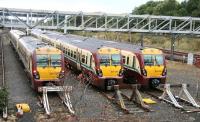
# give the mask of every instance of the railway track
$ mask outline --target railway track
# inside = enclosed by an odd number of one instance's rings
[[[145,91],[144,93],[145,93],[156,99],[160,101],[163,101],[171,105],[176,108],[181,110],[187,113],[200,112],[200,107],[193,98],[187,90],[186,84],[181,84],[179,85],[171,85],[171,87],[175,87],[177,90],[177,88],[181,89],[181,90],[178,95],[175,95],[170,89],[169,85],[164,86],[165,87],[167,86],[167,88],[161,89],[157,88],[153,90],[149,91]]]
[[[4,58],[4,53],[3,44],[2,37],[0,37],[0,87],[1,89],[6,87],[5,82],[5,73]],[[6,119],[8,115],[7,114],[7,106],[5,106],[5,108],[3,110],[3,118]],[[5,100],[5,104],[7,104],[7,100]]]
[[[4,87],[4,61],[3,48],[3,42],[1,38],[0,39],[0,77],[1,75],[0,80],[0,86],[3,87]]]
[[[129,114],[143,112],[150,112],[154,110],[151,110],[149,106],[144,104],[142,100],[142,98],[139,91],[138,92],[137,85],[132,85],[132,89],[126,89],[126,92],[121,92],[123,91],[119,90],[119,86],[117,85],[114,86],[115,91],[101,92],[101,94],[114,104],[118,106],[124,113]],[[129,96],[127,92],[131,93],[129,94]]]
[[[140,93],[137,88],[138,85],[136,84],[137,85],[132,85],[132,89],[126,89],[126,92],[123,92],[120,90],[118,85],[115,85],[114,88],[115,90],[108,91],[104,91],[100,90],[99,89],[94,87],[94,91],[98,92],[104,97],[110,101],[110,102],[118,107],[121,112],[122,110],[125,114],[129,114],[143,112],[150,112],[154,110],[151,110],[149,106],[144,104],[141,97]],[[73,76],[78,80],[80,80],[80,83],[85,83],[84,79],[87,79],[87,84],[88,83],[93,79],[89,77],[85,78],[79,78],[77,79],[78,76],[72,72]],[[86,88],[88,84],[85,85]],[[81,76],[83,76],[82,74]],[[127,93],[128,92],[130,93]]]
[[[174,55],[173,60],[176,61],[180,62],[187,63],[188,53],[185,52],[175,51],[174,50],[173,55]],[[194,54],[194,59],[193,64],[196,66],[200,68],[200,54]],[[171,60],[171,50],[161,49],[164,53],[166,57],[166,59]]]
[[[56,111],[59,108],[67,108],[62,110],[66,110],[67,109],[70,114],[74,115],[75,113],[75,112],[72,107],[72,104],[70,99],[70,95],[69,94],[71,90],[72,92],[72,87],[70,86],[43,86],[45,87],[41,87],[40,86],[39,91],[42,92],[42,93],[43,94],[38,96],[40,103],[44,108],[47,115],[50,116],[50,115],[52,111]],[[50,92],[52,93],[48,95],[50,96],[49,98],[47,94],[48,92],[50,93]],[[64,103],[65,107],[63,105]]]

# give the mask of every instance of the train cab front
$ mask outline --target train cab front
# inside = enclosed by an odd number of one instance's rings
[[[99,63],[99,67],[98,67],[96,72],[97,72],[98,77],[101,83],[105,90],[112,90],[114,88],[113,86],[122,82],[123,76],[123,69],[122,65],[121,58],[120,50],[114,48],[104,47],[100,49],[99,48],[98,55]]]
[[[62,53],[60,50],[50,47],[46,47],[48,48],[44,48],[36,49],[35,54],[35,61],[37,61],[33,64],[35,64],[33,67],[33,72],[34,84],[34,88],[36,89],[40,86],[44,86],[50,84],[59,85],[63,85],[64,81],[65,72],[64,69],[64,58]]]
[[[166,67],[165,58],[161,50],[149,48],[147,49],[145,49],[142,51],[143,55],[144,66],[141,68],[141,72],[143,76],[143,85],[148,86],[152,88],[155,88],[161,84],[165,84],[166,80],[167,71]]]

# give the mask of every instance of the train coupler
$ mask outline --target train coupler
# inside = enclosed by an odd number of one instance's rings
[[[44,87],[40,87],[39,86],[38,91],[43,93],[43,97],[42,100],[43,106],[47,115],[50,115],[51,111],[50,109],[48,97],[47,93],[50,92],[58,92],[59,96],[64,104],[66,105],[70,113],[73,114],[76,112],[73,110],[70,98],[69,92],[72,91],[72,86],[42,86]]]

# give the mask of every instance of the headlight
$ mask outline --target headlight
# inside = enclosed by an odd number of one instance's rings
[[[142,75],[147,76],[147,71],[143,68],[141,69]]]
[[[98,76],[101,77],[103,76],[102,70],[101,69],[97,69],[97,71],[96,71]]]
[[[65,72],[66,71],[62,70],[59,75],[60,80],[61,79],[64,78],[65,74]]]
[[[162,76],[166,76],[167,74],[167,70],[165,66],[162,73]]]
[[[33,77],[36,79],[40,79],[40,76],[38,71],[34,70],[33,73]]]
[[[124,70],[125,69],[120,69],[119,74],[119,76],[123,76]]]

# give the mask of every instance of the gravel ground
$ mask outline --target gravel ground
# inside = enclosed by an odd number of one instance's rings
[[[15,104],[20,103],[28,103],[30,107],[32,112],[30,113],[25,113],[23,117],[17,120],[20,122],[20,121],[23,122],[27,121],[31,122],[35,120],[34,119],[33,116],[37,108],[37,106],[36,101],[37,101],[35,92],[31,89],[29,80],[28,80],[26,76],[23,68],[13,49],[12,49],[8,40],[4,38],[4,44],[5,62],[5,76],[6,84],[8,88],[9,96],[9,106],[8,104],[10,114],[15,114],[16,110]]]
[[[71,116],[65,107],[61,103],[58,99],[55,94],[49,94],[49,101],[53,111],[50,117],[51,118],[47,118],[43,109],[39,108],[37,104],[37,95],[31,88],[22,66],[8,42],[9,41],[4,41],[5,48],[6,79],[6,82],[10,92],[9,97],[9,109],[11,114],[15,114],[15,104],[18,103],[24,102],[29,104],[32,110],[32,113],[25,113],[23,117],[17,120],[23,122],[32,121],[47,122],[45,121],[53,122],[57,121],[59,122],[72,120],[77,121],[84,121],[82,122],[91,121],[117,121],[130,122],[134,121],[139,122],[153,122],[158,121],[165,122],[180,121],[187,122],[200,121],[200,117],[198,113],[184,113],[180,110],[175,108],[170,105],[163,102],[158,101],[152,98],[154,100],[158,103],[149,106],[155,111],[153,112],[135,113],[126,115],[115,105],[111,103],[104,97],[97,90],[91,86],[89,86],[84,93],[85,85],[79,82],[72,72],[68,72],[66,76],[65,85],[72,85],[74,90],[70,93],[71,101],[76,112],[75,117]],[[196,98],[197,94],[196,88],[199,78],[200,69],[196,68],[196,67],[184,64],[168,61],[167,65],[168,69],[168,73],[167,82],[171,84],[184,83],[190,84],[190,87],[188,89],[192,95]],[[200,94],[196,99],[200,100]],[[145,97],[149,97],[148,95],[142,94]],[[174,92],[176,92],[179,90],[175,89]],[[11,118],[15,116],[10,115]]]

